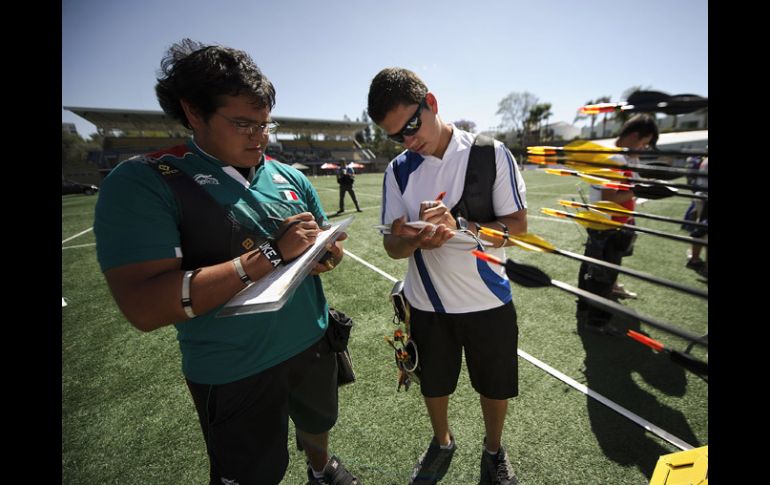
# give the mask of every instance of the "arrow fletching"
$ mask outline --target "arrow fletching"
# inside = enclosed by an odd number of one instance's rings
[[[505,264],[505,268],[506,274],[510,280],[515,282],[521,286],[533,288],[540,287],[546,287],[551,285],[552,281],[550,277],[540,269],[533,266],[517,263],[508,258]]]

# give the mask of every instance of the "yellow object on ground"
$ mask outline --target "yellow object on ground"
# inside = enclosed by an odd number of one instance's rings
[[[708,485],[708,445],[695,449],[663,455],[659,458],[650,481],[650,485]]]

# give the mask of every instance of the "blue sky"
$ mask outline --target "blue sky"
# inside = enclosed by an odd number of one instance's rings
[[[502,121],[496,113],[499,101],[512,91],[528,91],[552,105],[553,121],[573,121],[577,109],[586,101],[605,95],[618,102],[626,89],[638,85],[673,94],[690,93],[708,97],[708,2],[704,0],[543,0],[389,1],[241,0],[135,0],[127,2],[97,0],[62,0],[62,105],[79,107],[160,110],[154,92],[155,78],[161,57],[170,45],[186,36],[205,43],[222,44],[247,51],[278,89],[274,116],[326,119],[358,118],[365,111],[369,82],[383,67],[400,66],[414,70],[437,96],[443,121],[472,120],[480,131],[496,126]],[[62,108],[62,122],[74,122],[82,136],[96,132],[93,125]]]

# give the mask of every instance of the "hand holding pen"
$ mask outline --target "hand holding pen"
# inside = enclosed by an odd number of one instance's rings
[[[456,226],[454,219],[451,215],[448,207],[443,204],[442,200],[446,194],[446,192],[441,192],[434,200],[424,201],[420,203],[419,219],[436,225],[443,224],[451,228],[455,228]]]

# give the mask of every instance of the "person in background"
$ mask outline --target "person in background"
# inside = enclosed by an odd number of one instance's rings
[[[352,166],[352,162],[346,166],[343,161],[337,173],[337,181],[339,185],[339,209],[337,213],[338,214],[345,212],[344,205],[345,194],[349,193],[355,205],[357,212],[361,212],[353,186],[355,181],[355,172]]]
[[[623,228],[611,230],[601,230],[587,229],[588,236],[584,255],[620,266],[623,257],[631,255],[635,238],[634,231]],[[578,287],[608,299],[627,298],[637,298],[636,294],[625,289],[621,284],[617,284],[618,271],[584,262],[580,266],[578,278]],[[616,147],[641,150],[655,147],[659,134],[654,117],[648,114],[636,114],[624,124],[615,142]],[[578,328],[609,335],[619,335],[621,331],[609,323],[612,314],[581,299],[577,299],[577,314]],[[629,210],[635,210],[635,196],[633,190],[616,190],[597,185],[591,185],[590,201],[594,202],[602,200],[614,202]],[[612,216],[613,220],[627,224],[634,224],[633,218],[626,216]],[[639,161],[637,156],[618,156],[618,161],[622,163]],[[633,172],[625,171],[625,175],[631,176]]]
[[[687,252],[687,258],[686,267],[694,270],[704,277],[708,278],[708,247],[705,248],[706,256],[703,260],[700,255],[704,246],[700,244],[693,243]],[[701,200],[699,199],[694,201],[696,218],[697,222],[708,223],[708,200]],[[694,227],[690,232],[690,236],[695,238],[708,239],[708,228],[698,227]],[[700,176],[695,178],[694,184],[704,188],[708,187],[708,176]],[[705,157],[698,168],[701,172],[708,173],[708,157]],[[700,195],[707,195],[707,192],[701,191],[694,192]]]
[[[248,285],[267,277],[305,252],[315,241],[327,221],[314,188],[303,174],[287,165],[264,159],[269,134],[278,126],[270,117],[275,103],[275,88],[246,52],[222,46],[201,44],[186,38],[171,46],[163,59],[155,93],[164,112],[194,132],[188,143],[124,161],[105,178],[96,207],[94,228],[99,263],[117,305],[131,324],[146,333],[173,324],[182,356],[182,371],[194,402],[210,462],[210,484],[278,484],[288,465],[287,437],[289,416],[295,422],[308,457],[309,484],[354,484],[358,482],[335,457],[328,458],[328,432],[337,420],[336,360],[325,344],[324,334],[328,324],[328,308],[319,274],[334,268],[343,258],[341,239],[329,246],[331,264],[317,264],[284,306],[275,311],[216,318],[219,309]]]

